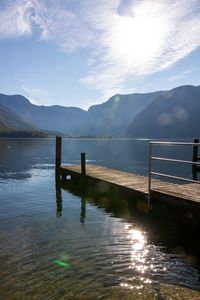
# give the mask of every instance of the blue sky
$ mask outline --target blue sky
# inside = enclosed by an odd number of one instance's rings
[[[57,104],[67,106],[77,106],[85,109],[94,104],[104,102],[113,95],[119,93],[124,94],[138,92],[146,92],[169,89],[181,85],[187,84],[200,85],[200,0],[78,0],[0,0],[0,93],[11,94],[21,94],[27,97],[34,103],[40,105],[50,105]]]

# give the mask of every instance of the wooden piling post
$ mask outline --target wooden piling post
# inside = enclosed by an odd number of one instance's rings
[[[86,174],[86,170],[85,157],[85,153],[81,153],[81,172],[84,176]]]
[[[61,154],[62,138],[60,136],[56,136],[56,168],[59,168],[61,165]]]
[[[193,160],[191,161],[196,162],[198,161],[198,144],[197,146],[193,146]],[[197,180],[197,173],[198,167],[197,169],[197,164],[193,164],[192,167],[193,176],[193,180]],[[199,139],[194,139],[194,143],[199,143]]]

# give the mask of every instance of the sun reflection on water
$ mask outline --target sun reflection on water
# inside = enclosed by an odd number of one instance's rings
[[[128,268],[133,270],[134,273],[136,273],[136,277],[135,277],[131,279],[126,282],[121,282],[120,286],[124,288],[139,290],[143,289],[147,284],[151,284],[152,280],[150,278],[146,278],[149,276],[149,272],[147,275],[147,269],[151,274],[154,270],[154,266],[150,260],[149,262],[148,255],[149,253],[147,239],[145,234],[142,230],[130,228],[133,226],[127,225],[126,224],[125,228],[128,232],[127,237],[129,239],[130,243],[130,264]],[[135,280],[136,278],[137,277],[137,280]]]
[[[146,232],[138,228],[134,228],[133,225],[127,224],[125,226],[126,237],[129,243],[129,256],[128,273],[129,275],[125,278],[121,279],[120,287],[124,289],[131,290],[138,296],[144,293],[148,293],[153,291],[155,292],[154,297],[156,294],[154,287],[155,283],[154,278],[158,273],[161,274],[167,272],[167,268],[161,262],[162,260],[160,256],[157,258],[157,252],[154,245],[150,245],[148,241]],[[162,259],[165,255],[163,252],[163,254]]]
[[[144,233],[142,231],[134,229],[135,230],[132,229],[129,231],[131,243],[132,244],[131,251],[131,264],[132,268],[134,268],[138,271],[142,273],[144,273],[147,268],[148,268],[146,264],[146,257],[148,253],[148,249],[146,249],[145,244],[146,246],[146,241]]]

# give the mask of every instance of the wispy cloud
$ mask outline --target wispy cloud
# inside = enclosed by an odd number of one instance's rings
[[[195,70],[193,69],[190,69],[183,71],[178,74],[174,76],[172,76],[167,80],[172,81],[173,81],[184,78],[189,74]]]
[[[0,11],[0,39],[5,38],[19,37],[23,35],[27,35],[31,34],[31,23],[32,5],[31,1],[22,0],[20,1],[15,1],[17,2],[9,1],[5,1],[5,5],[1,4],[2,6],[1,10]]]
[[[39,102],[36,100],[39,99],[41,103],[42,100],[46,106],[47,104],[48,106],[49,98],[49,92],[42,88],[36,87],[31,84],[26,82],[27,81],[22,80],[21,85],[21,89],[25,92],[25,96],[34,104],[37,104],[37,106]]]
[[[131,0],[127,1],[117,0],[96,0],[72,1],[50,0],[46,1],[32,0],[6,1],[0,12],[0,38],[11,37],[18,37],[24,35],[39,34],[38,39],[57,43],[62,51],[73,52],[81,48],[87,48],[89,55],[87,62],[88,72],[80,81],[90,88],[98,89],[107,97],[115,93],[126,92],[125,81],[130,80],[134,81],[139,77],[161,71],[168,68],[200,46],[200,9],[199,0]]]
[[[61,49],[66,52],[73,52],[80,48],[89,46],[90,42],[93,37],[93,33],[86,22],[81,17],[80,7],[76,5],[76,1],[75,0],[73,8],[68,0],[66,3],[57,0],[55,1],[43,1],[43,2],[35,0],[34,3],[35,14],[33,18],[33,21],[37,26],[40,30],[40,39],[50,41],[56,41],[59,45]]]

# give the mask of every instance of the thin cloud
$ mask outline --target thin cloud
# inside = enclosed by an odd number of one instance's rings
[[[172,76],[167,80],[172,81],[173,81],[184,78],[189,74],[195,70],[193,69],[190,69],[183,71],[177,75],[173,76]]]
[[[49,92],[46,90],[42,88],[36,87],[32,85],[31,84],[24,81],[22,81],[21,85],[21,89],[25,92],[25,96],[34,104],[37,104],[42,101],[47,105],[48,105],[49,99]],[[41,101],[37,101],[38,98]]]
[[[0,38],[35,34],[40,39],[58,44],[61,50],[69,53],[81,48],[87,48],[89,54],[85,62],[88,68],[88,73],[79,81],[89,87],[101,91],[104,96],[108,97],[116,93],[126,92],[126,82],[136,80],[142,76],[165,70],[200,46],[200,11],[199,0],[139,0],[131,0],[127,1],[117,0],[98,0],[70,1],[50,0],[46,1],[32,0],[20,0],[16,1],[8,1],[0,13]]]
[[[7,38],[14,38],[19,37],[25,35],[30,35],[31,33],[31,8],[32,6],[31,1],[20,0],[22,1],[15,1],[17,2],[9,1],[5,2],[6,4],[2,9],[0,12],[0,39]]]
[[[59,45],[62,51],[67,52],[73,52],[80,48],[88,47],[91,39],[92,39],[92,31],[88,27],[86,22],[83,21],[79,15],[79,11],[78,7],[71,9],[70,6],[65,5],[61,5],[61,1],[50,1],[42,3],[38,1],[34,1],[35,14],[33,18],[33,21],[37,26],[40,30],[40,39],[48,41],[56,41]]]

